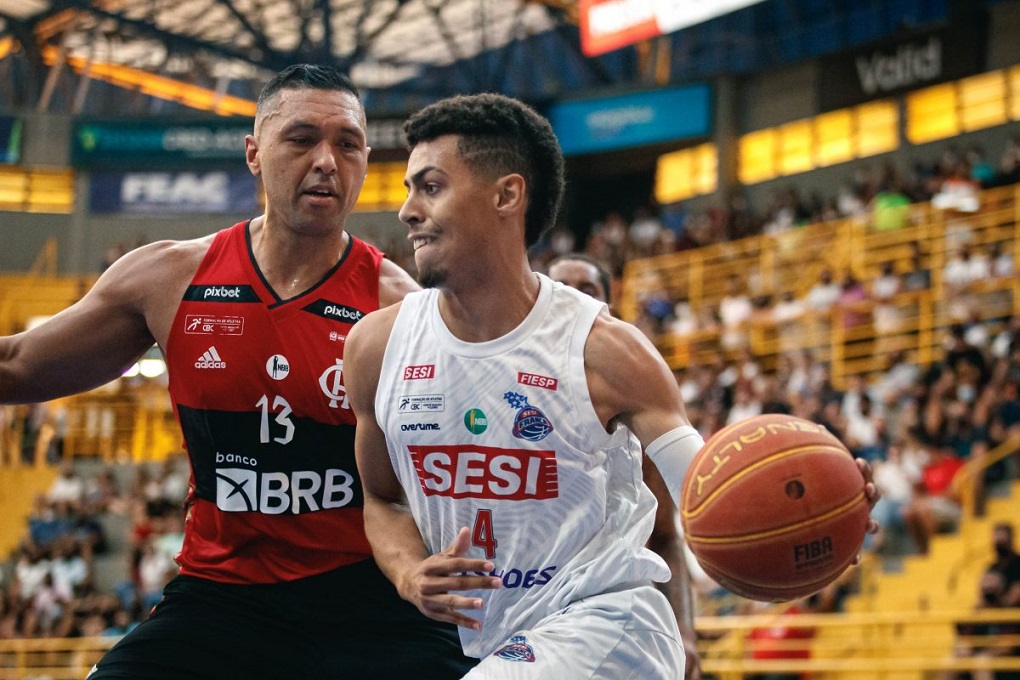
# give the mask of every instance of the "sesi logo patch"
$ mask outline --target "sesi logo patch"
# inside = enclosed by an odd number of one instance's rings
[[[427,365],[418,365],[406,366],[403,373],[403,380],[412,380],[433,379],[435,376],[435,364],[429,364]]]
[[[409,445],[408,449],[425,495],[458,498],[502,499],[507,500],[550,499],[558,496],[558,475],[554,451],[518,450],[484,446],[462,445]]]
[[[558,385],[558,380],[554,378],[526,372],[518,372],[517,380],[520,384],[552,390],[556,392]]]

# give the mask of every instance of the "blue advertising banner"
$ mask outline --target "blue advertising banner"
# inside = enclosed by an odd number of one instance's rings
[[[702,84],[583,100],[564,102],[554,105],[549,112],[549,118],[566,156],[610,151],[705,136],[711,133],[711,87]]]
[[[204,213],[252,214],[258,211],[255,178],[248,172],[211,171],[167,173],[147,172],[125,173],[99,172],[91,173],[90,210],[94,213],[126,213],[155,215],[174,215]]]
[[[22,132],[22,123],[20,119],[9,116],[0,116],[0,163],[5,164],[17,164],[20,160]]]
[[[72,135],[72,164],[78,168],[141,169],[164,169],[168,167],[187,168],[232,165],[236,167],[244,163],[245,136],[252,132],[252,120],[217,119],[206,121],[80,121],[75,124]]]

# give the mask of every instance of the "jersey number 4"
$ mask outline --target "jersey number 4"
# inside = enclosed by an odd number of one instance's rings
[[[493,533],[492,511],[489,509],[481,509],[477,511],[472,531],[471,537],[473,545],[484,549],[486,559],[494,559],[496,548],[498,543]]]

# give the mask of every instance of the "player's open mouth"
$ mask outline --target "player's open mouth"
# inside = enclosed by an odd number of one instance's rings
[[[432,242],[434,239],[430,237],[415,237],[412,242],[414,250],[416,251],[422,247]]]
[[[323,199],[336,198],[338,192],[327,186],[315,186],[304,191],[303,194],[316,199]]]

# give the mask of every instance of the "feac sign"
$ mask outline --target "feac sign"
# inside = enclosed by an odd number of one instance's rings
[[[121,200],[125,205],[136,204],[194,205],[213,210],[222,210],[227,208],[230,195],[230,183],[229,174],[225,172],[210,172],[206,173],[129,173],[124,175],[121,185]]]

